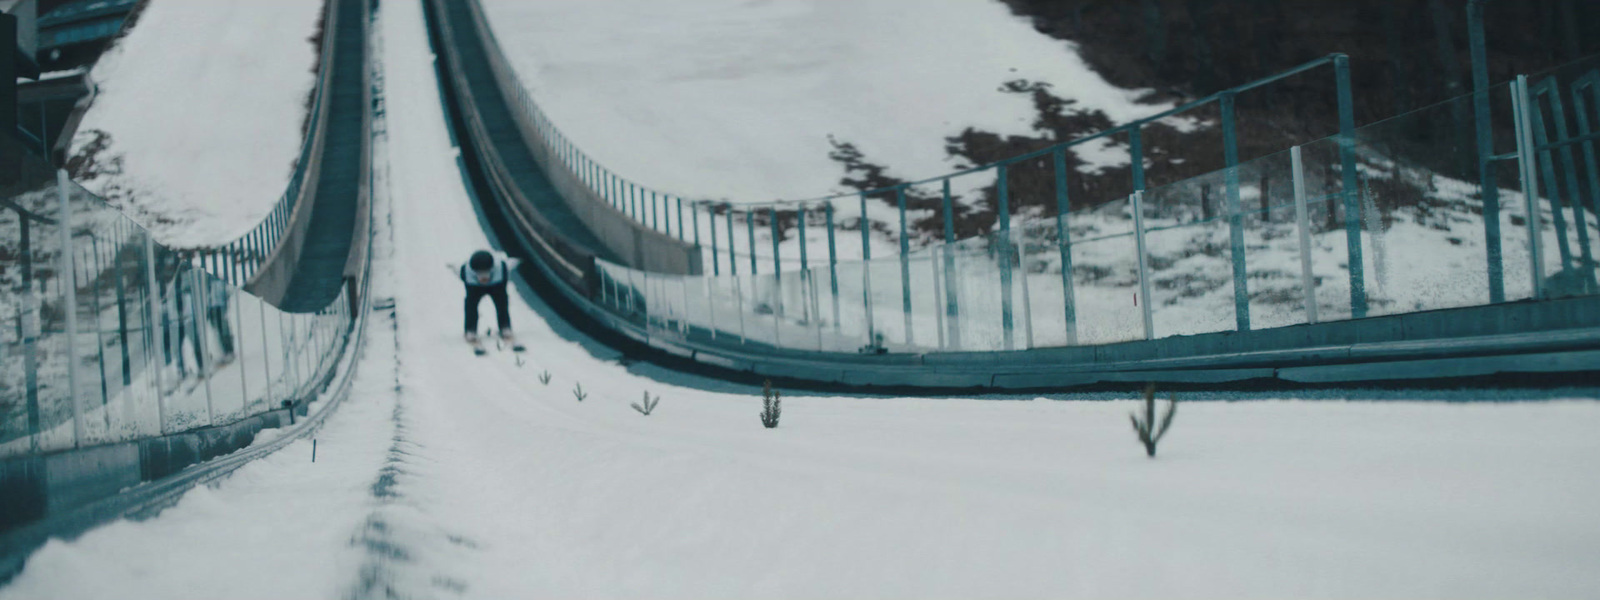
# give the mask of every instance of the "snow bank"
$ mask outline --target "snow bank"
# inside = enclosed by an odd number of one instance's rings
[[[178,247],[206,246],[231,241],[262,220],[285,190],[300,149],[307,102],[314,87],[318,48],[311,42],[321,15],[322,0],[152,0],[141,14],[136,26],[101,59],[89,75],[99,89],[74,138],[71,156],[93,162],[87,171],[73,174],[88,188],[112,201],[156,235],[159,242]]]
[[[968,127],[1005,134],[1033,134],[1034,109],[1028,96],[1000,92],[1003,82],[1020,79],[1050,83],[1058,95],[1078,102],[1077,108],[1103,111],[1117,123],[1156,113],[1166,106],[1136,104],[1140,92],[1115,88],[1093,73],[1069,44],[1042,35],[1000,3],[989,0],[891,0],[752,2],[741,0],[551,0],[483,0],[483,4],[499,42],[537,101],[578,146],[620,175],[645,186],[680,195],[752,202],[820,196],[836,190],[844,169],[829,158],[829,136],[857,145],[870,161],[886,165],[892,175],[914,180],[954,170],[944,139]]]

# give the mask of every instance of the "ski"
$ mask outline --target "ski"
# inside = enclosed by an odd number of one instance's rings
[[[504,349],[505,346],[509,346],[513,352],[521,353],[525,351],[526,347],[517,340],[514,335],[508,332],[501,332],[497,339],[497,349]]]

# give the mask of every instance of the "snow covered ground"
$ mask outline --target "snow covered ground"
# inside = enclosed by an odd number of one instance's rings
[[[1168,106],[1133,102],[1143,92],[1112,87],[1086,66],[1070,44],[1049,38],[994,0],[943,0],[935,6],[920,0],[746,2],[742,0],[556,0],[552,1],[486,0],[482,3],[499,42],[536,101],[575,144],[619,175],[647,187],[687,197],[752,202],[822,196],[836,190],[844,169],[830,158],[829,136],[857,145],[870,160],[887,166],[889,175],[915,180],[955,170],[944,139],[969,127],[1001,134],[1031,134],[1036,115],[1028,96],[999,91],[1005,82],[1021,79],[1052,84],[1055,94],[1078,102],[1076,109],[1100,110],[1117,123],[1157,113]],[[1108,159],[1126,164],[1126,152]]]
[[[463,188],[443,121],[417,0],[390,0],[381,11],[389,138],[379,146],[381,211],[374,293],[396,298],[396,321],[376,313],[353,396],[318,435],[317,462],[306,440],[244,468],[214,488],[197,489],[155,520],[113,524],[40,550],[0,598],[446,596],[477,597],[1586,597],[1600,592],[1600,522],[1591,511],[1600,494],[1597,390],[1311,393],[1267,395],[1184,394],[1184,400],[1253,399],[1257,402],[1185,402],[1157,460],[1145,458],[1124,420],[1134,405],[1117,394],[988,399],[786,396],[780,428],[760,428],[758,391],[629,365],[542,318],[549,310],[519,290],[511,312],[529,347],[526,366],[505,352],[474,358],[457,338],[458,292],[442,265],[488,243]],[[645,391],[663,398],[648,418],[627,407]],[[579,403],[569,391],[581,383],[588,399]],[[1494,402],[1407,402],[1429,398]]]
[[[308,100],[315,84],[318,47],[311,42],[321,16],[322,0],[154,0],[143,10],[135,27],[102,57],[89,76],[99,89],[73,140],[71,158],[93,163],[73,175],[80,183],[112,201],[156,235],[159,241],[173,247],[207,246],[232,241],[259,222],[284,192],[299,154]]]

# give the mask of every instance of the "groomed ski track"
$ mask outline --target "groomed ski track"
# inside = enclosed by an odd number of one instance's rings
[[[155,520],[113,524],[41,550],[0,598],[69,597],[1079,597],[1574,597],[1600,590],[1600,521],[1591,516],[1600,481],[1579,475],[1600,466],[1600,407],[1591,401],[1452,404],[1287,401],[1185,403],[1157,462],[1146,459],[1127,429],[1128,403],[787,396],[779,429],[761,429],[759,390],[634,365],[562,324],[523,286],[513,291],[512,318],[529,349],[523,365],[508,351],[475,358],[459,337],[461,293],[446,266],[491,243],[462,178],[438,92],[419,0],[386,0],[379,13],[388,137],[376,147],[374,296],[394,299],[394,321],[376,314],[352,396],[319,435],[315,463],[307,440],[243,468],[216,488],[199,488]],[[1465,399],[1534,400],[1594,395],[1582,389]],[[647,391],[663,400],[647,418],[627,406]]]

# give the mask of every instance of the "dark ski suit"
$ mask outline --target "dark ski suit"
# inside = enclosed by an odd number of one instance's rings
[[[503,333],[512,330],[508,308],[507,286],[509,271],[509,267],[504,260],[496,257],[494,263],[488,271],[489,277],[487,282],[480,283],[476,272],[466,265],[459,267],[459,276],[466,288],[464,332],[476,333],[478,324],[478,307],[483,297],[487,295],[492,299],[497,315],[497,326]]]

